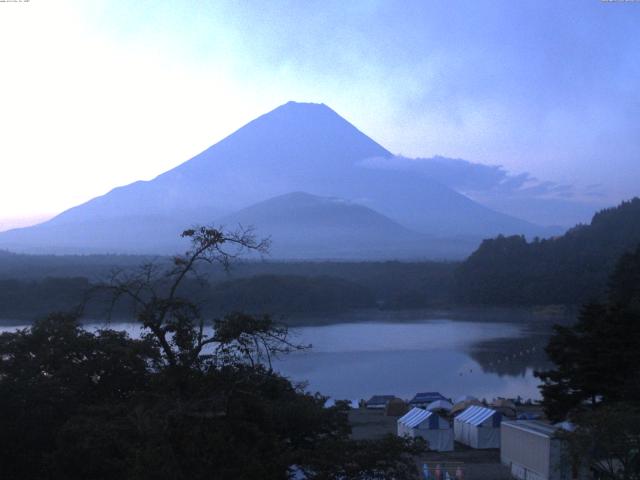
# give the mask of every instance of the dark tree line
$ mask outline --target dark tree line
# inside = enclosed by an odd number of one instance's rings
[[[181,284],[184,295],[197,304],[209,315],[222,315],[237,310],[255,313],[268,311],[278,316],[282,315],[344,312],[356,309],[390,309],[438,307],[451,303],[451,298],[454,264],[427,262],[423,263],[381,262],[360,263],[338,262],[241,262],[235,262],[230,272],[216,265],[203,265],[202,271],[206,274],[206,283],[188,278]],[[111,265],[101,257],[89,257],[85,262],[93,261],[85,268],[73,267],[79,260],[74,257],[56,257],[56,268],[47,268],[49,257],[27,257],[24,263],[12,260],[23,266],[22,275],[31,274],[28,278],[0,278],[0,319],[24,320],[30,321],[51,311],[68,310],[84,300],[88,291],[93,292],[90,303],[85,304],[86,317],[100,319],[104,316],[106,297],[97,293],[93,287],[114,270],[131,270],[118,261],[121,257],[114,256]],[[81,273],[89,276],[73,277],[37,277],[51,272],[60,275]],[[120,304],[114,314],[125,318],[129,313],[128,306]],[[157,258],[154,263],[158,268],[169,265],[167,258]],[[3,267],[4,257],[0,254],[0,271]],[[64,261],[68,262],[69,270],[62,268]],[[135,257],[148,263],[151,258]],[[97,268],[97,258],[104,260]],[[11,269],[11,275],[18,274]]]
[[[147,264],[138,269],[118,272],[103,287],[115,304],[123,299],[133,307],[142,332],[140,340],[110,329],[91,331],[83,329],[76,314],[53,314],[29,328],[0,336],[0,479],[172,479],[287,479],[299,471],[314,479],[356,479],[417,478],[414,457],[425,445],[391,437],[375,442],[351,441],[345,402],[325,409],[325,396],[310,393],[270,369],[273,357],[306,347],[290,342],[287,329],[268,318],[236,313],[212,322],[183,293],[186,278],[198,282],[198,266],[215,262],[224,264],[246,250],[261,250],[266,246],[245,232],[231,234],[207,227],[184,232],[192,242],[192,250],[175,258],[170,268]]]
[[[583,307],[576,324],[570,327],[557,326],[546,350],[556,368],[536,374],[542,379],[543,406],[549,418],[555,421],[568,419],[578,425],[575,430],[566,434],[575,463],[587,462],[602,473],[603,478],[614,480],[629,480],[640,478],[640,246],[633,252],[622,256],[610,278],[608,295],[605,302],[588,304]]]
[[[485,241],[456,271],[456,300],[463,303],[499,305],[549,305],[554,304],[579,305],[596,300],[603,300],[607,289],[607,281],[619,257],[626,252],[633,250],[640,241],[640,199],[635,198],[614,208],[601,211],[594,216],[590,225],[579,225],[560,237],[529,242],[522,236],[499,237]]]
[[[222,315],[238,310],[254,313],[268,311],[276,315],[303,313],[330,313],[377,307],[376,298],[370,290],[353,282],[333,277],[314,277],[274,275],[262,275],[216,283],[200,282],[190,278],[183,282],[182,289],[184,295],[199,306],[209,315]],[[85,278],[46,278],[39,281],[0,280],[0,319],[29,321],[34,318],[43,316],[52,311],[66,311],[83,302],[86,318],[103,319],[110,303],[110,297],[97,289],[98,283],[91,283]],[[112,315],[124,318],[130,316],[130,306],[124,301],[111,311]]]
[[[268,310],[279,314],[333,312],[362,308],[394,309],[440,307],[463,304],[503,306],[542,305],[578,305],[605,298],[608,277],[620,256],[640,243],[640,199],[636,198],[617,207],[601,211],[594,216],[590,225],[579,225],[560,237],[529,242],[522,236],[499,237],[487,240],[463,263],[423,262],[236,262],[231,276],[220,266],[204,266],[210,283],[185,282],[183,286],[195,302],[204,297],[215,301],[203,306],[209,314],[220,314],[241,307],[255,311]],[[128,268],[138,262],[152,260],[147,257],[121,256],[40,256],[18,255],[0,251],[0,318],[17,318],[30,319],[47,311],[67,308],[78,300],[81,281],[91,285],[115,267]],[[170,263],[167,258],[159,258],[157,265]],[[88,310],[89,315],[98,315],[100,310]]]

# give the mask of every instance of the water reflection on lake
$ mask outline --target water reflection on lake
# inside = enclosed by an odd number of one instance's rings
[[[533,371],[547,366],[543,349],[548,338],[551,322],[537,319],[492,322],[485,319],[479,322],[457,318],[453,320],[418,314],[393,316],[387,312],[383,315],[371,314],[372,321],[363,321],[361,314],[355,322],[346,317],[335,319],[345,323],[331,323],[329,318],[322,325],[293,327],[294,341],[314,345],[311,350],[297,353],[281,358],[274,363],[275,368],[294,381],[308,381],[308,388],[336,399],[352,399],[367,398],[374,394],[392,394],[408,399],[419,391],[439,391],[450,398],[469,393],[480,398],[508,397],[539,398],[538,381],[533,375]],[[140,334],[139,325],[131,323],[111,323],[110,328],[127,330],[133,337]],[[103,328],[105,324],[88,324],[94,328]],[[4,327],[0,330],[13,330],[17,327]]]
[[[454,321],[441,319],[407,323],[390,323],[368,322],[298,328],[296,339],[302,343],[313,343],[312,351],[291,355],[275,364],[280,371],[294,380],[308,380],[310,389],[319,391],[334,398],[360,399],[375,394],[393,394],[409,399],[418,391],[438,391],[451,397],[467,394],[489,399],[499,396],[510,397],[539,398],[538,381],[533,375],[533,371],[546,366],[543,348],[548,336],[548,328],[533,330],[522,325],[505,323]]]

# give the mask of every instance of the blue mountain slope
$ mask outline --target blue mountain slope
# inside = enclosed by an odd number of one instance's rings
[[[362,259],[459,258],[472,251],[477,246],[475,242],[462,239],[455,241],[433,237],[410,230],[385,216],[367,207],[333,197],[322,197],[300,192],[294,192],[260,202],[221,219],[221,224],[230,229],[250,225],[254,226],[257,232],[269,232],[271,243],[271,256],[275,258],[338,259]]]
[[[405,172],[382,171],[360,166],[365,158],[390,157],[391,153],[364,134],[325,105],[290,102],[258,118],[190,160],[150,181],[130,184],[64,212],[45,224],[0,234],[0,247],[20,251],[60,252],[154,252],[175,247],[175,241],[162,238],[195,223],[212,223],[250,205],[295,191],[312,192],[317,195],[342,198],[370,208],[406,227],[424,234],[443,237],[471,237],[477,239],[502,233],[544,234],[537,226],[512,217],[495,212],[432,180]]]

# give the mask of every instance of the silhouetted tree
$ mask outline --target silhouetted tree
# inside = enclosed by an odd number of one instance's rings
[[[640,478],[640,410],[637,402],[622,402],[600,407],[594,410],[586,410],[575,416],[576,428],[572,431],[561,432],[559,436],[567,441],[567,450],[566,454],[576,469],[588,467],[598,472],[598,478],[609,480],[634,480]]]
[[[536,373],[544,382],[541,388],[544,406],[548,416],[553,419],[562,419],[584,408],[592,408],[600,404],[606,404],[640,398],[640,310],[638,301],[640,289],[640,246],[636,251],[622,256],[612,276],[608,304],[591,304],[583,307],[576,324],[571,327],[557,326],[546,350],[550,359],[555,365],[555,369]]]
[[[547,347],[547,353],[555,365],[554,369],[536,374],[544,381],[542,389],[544,409],[551,420],[569,419],[576,424],[576,430],[560,434],[567,440],[568,452],[576,468],[589,466],[598,471],[602,479],[629,480],[640,478],[640,348],[640,246],[635,252],[622,255],[611,278],[608,302],[604,304],[593,304],[583,307],[577,323],[571,327],[557,327]]]
[[[91,333],[81,328],[75,316],[53,315],[26,330],[0,335],[0,465],[2,478],[179,480],[218,479],[288,479],[297,469],[316,479],[414,478],[418,473],[412,455],[423,450],[425,444],[390,436],[379,442],[351,441],[345,401],[325,409],[326,397],[289,382],[270,367],[272,357],[305,347],[289,342],[287,329],[268,318],[236,313],[209,323],[195,304],[180,293],[188,278],[199,279],[198,264],[218,262],[224,266],[245,250],[265,251],[266,242],[257,242],[247,230],[232,234],[204,227],[183,232],[193,243],[187,253],[176,257],[169,269],[149,264],[133,272],[117,272],[104,287],[116,302],[125,298],[132,305],[143,332],[141,340],[131,340],[125,333],[103,330]]]
[[[152,370],[160,358],[159,353],[148,340],[131,340],[125,333],[108,330],[89,332],[82,329],[74,315],[54,314],[43,320],[36,322],[31,328],[0,335],[0,440],[0,479],[48,478],[49,458],[55,449],[59,433],[68,421],[85,409],[97,404],[126,405],[138,391],[147,389],[152,381]]]
[[[200,355],[206,346],[216,342],[215,338],[206,334],[205,326],[207,322],[197,305],[192,301],[181,295],[181,288],[188,278],[193,277],[200,279],[199,265],[217,263],[228,269],[232,260],[249,251],[265,253],[269,244],[268,240],[257,240],[250,229],[243,229],[233,232],[225,232],[219,229],[207,227],[200,227],[184,231],[181,236],[191,241],[190,249],[184,254],[175,256],[169,268],[152,263],[148,263],[133,271],[118,271],[113,274],[109,282],[98,288],[112,293],[113,304],[123,298],[132,303],[136,317],[147,333],[147,338],[155,342],[163,354],[163,358],[168,367],[189,369],[193,366],[199,366],[204,357]]]

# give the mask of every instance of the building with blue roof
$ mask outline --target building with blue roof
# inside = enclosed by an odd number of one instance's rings
[[[422,392],[417,394],[410,400],[409,404],[414,407],[426,408],[430,404],[438,400],[444,400],[448,401],[448,399],[438,392]]]

